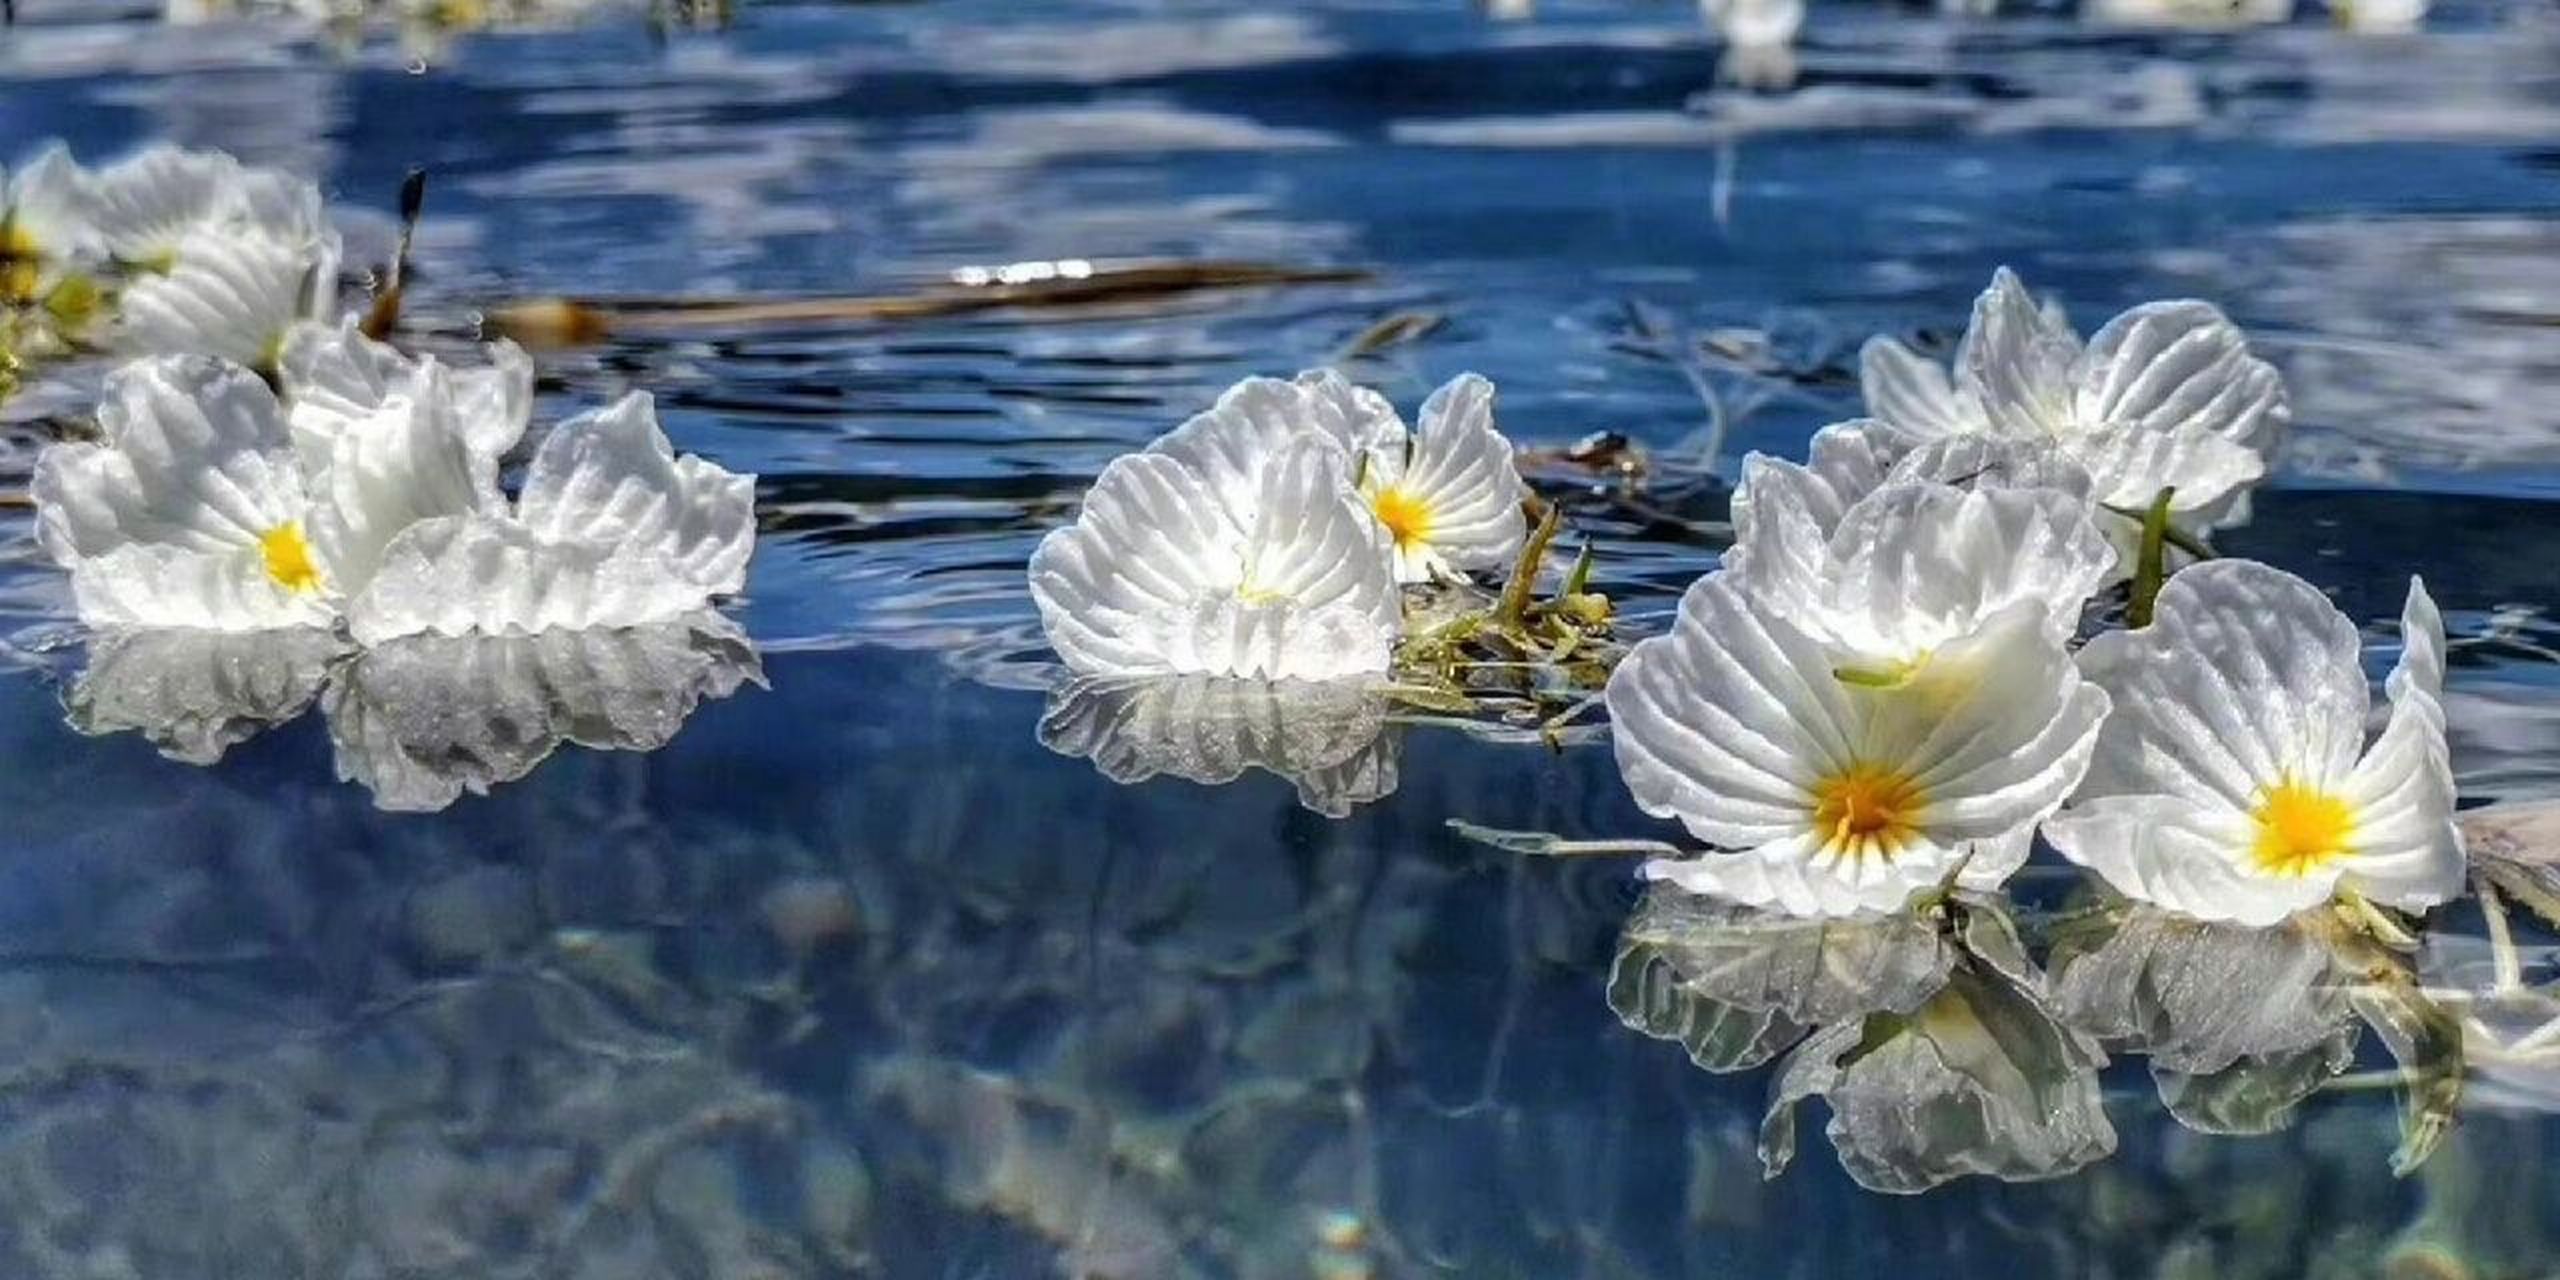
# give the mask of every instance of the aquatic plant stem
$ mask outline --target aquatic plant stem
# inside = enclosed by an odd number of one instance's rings
[[[2166,543],[2169,507],[2176,489],[2172,486],[2161,489],[2144,516],[2127,619],[2129,627],[2139,629],[2151,625],[2157,596],[2166,578]]]
[[[1544,503],[1543,515],[1527,540],[1492,614],[1491,621],[1498,630],[1516,630],[1523,624],[1537,575],[1550,546],[1561,529],[1561,510],[1555,503]]]

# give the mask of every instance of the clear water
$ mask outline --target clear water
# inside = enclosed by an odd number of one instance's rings
[[[968,265],[1056,259],[1224,259],[1366,268],[1367,280],[882,324],[644,334],[545,359],[543,420],[648,386],[680,446],[759,474],[766,532],[740,608],[763,675],[692,712],[639,697],[595,719],[509,710],[523,777],[429,814],[379,809],[312,713],[193,767],[133,733],[75,733],[63,705],[85,659],[18,507],[0,507],[0,1275],[93,1277],[1707,1275],[2532,1276],[2560,1270],[2559,1134],[2525,1089],[2486,1094],[2420,1174],[2394,1180],[2388,1093],[2324,1093],[2283,1133],[2211,1138],[2174,1121],[2136,1060],[2102,1076],[2120,1150],[2072,1177],[1884,1197],[1849,1182],[1807,1108],[1795,1167],[1765,1182],[1754,1149],[1769,1073],[1710,1074],[1619,1021],[1604,986],[1636,888],[1620,864],[1525,859],[1457,839],[1446,818],[1583,835],[1660,834],[1627,799],[1596,732],[1563,748],[1350,712],[1314,752],[1329,780],[1114,781],[1067,745],[1020,565],[1104,461],[1181,419],[1238,376],[1322,363],[1382,316],[1423,309],[1447,323],[1359,366],[1404,403],[1463,368],[1494,376],[1511,435],[1549,446],[1608,429],[1652,447],[1672,478],[1644,513],[1586,505],[1605,584],[1642,632],[1716,556],[1722,473],[1855,410],[1846,357],[1869,331],[1945,336],[1996,263],[2060,293],[2085,324],[2135,300],[2195,293],[2222,301],[2293,378],[2301,444],[2234,549],[2309,576],[2382,638],[2414,571],[2443,601],[2457,644],[2449,705],[2467,800],[2538,799],[2560,790],[2560,395],[2560,14],[2537,3],[2441,5],[2415,36],[2340,31],[2315,11],[2249,30],[2140,30],[2038,9],[1990,18],[1817,2],[1781,91],[1682,3],[1580,0],[1500,22],[1454,0],[1270,4],[930,0],[916,4],[754,4],[704,28],[613,7],[475,34],[314,34],[273,13],[186,23],[76,0],[23,0],[0,42],[0,145],[60,135],[91,157],[164,136],[318,173],[341,206],[385,211],[407,166],[432,174],[418,310],[443,335],[508,297],[896,293]],[[491,713],[466,678],[423,688],[460,723]],[[0,489],[18,488],[39,428],[19,426]]]

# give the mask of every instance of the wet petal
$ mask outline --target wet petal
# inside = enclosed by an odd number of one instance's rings
[[[586,542],[546,542],[515,521],[485,515],[435,518],[410,525],[391,540],[369,585],[347,608],[354,637],[367,646],[406,635],[531,634],[549,630],[643,626],[691,613],[703,606],[703,590],[674,564],[647,549]]]
[[[129,545],[150,543],[208,553],[253,548],[263,533],[302,516],[303,496],[280,412],[268,388],[245,368],[199,357],[168,357],[132,362],[109,375],[98,415],[105,442],[54,445],[40,458],[31,489],[39,510],[39,537],[56,562],[68,567]]]
[[[754,543],[754,475],[732,473],[694,455],[678,458],[657,423],[650,395],[636,391],[608,408],[580,415],[555,427],[531,460],[519,504],[519,517],[536,538],[546,541],[612,547],[664,561],[701,595],[739,592]]]
[[[1870,338],[1860,350],[1860,387],[1866,410],[1873,417],[1923,437],[1943,437],[1982,433],[1990,427],[1979,399],[1958,389],[1948,369],[1922,356],[1892,337],[1880,335]]]
[[[2033,438],[2067,436],[2073,432],[2073,374],[2081,352],[2077,339],[2054,328],[2015,274],[2003,266],[1976,303],[1957,373],[1958,388],[1979,402],[1991,433]]]
[[[2081,421],[2090,426],[2120,427],[2156,435],[2208,434],[2218,436],[2260,457],[2262,467],[2271,464],[2291,419],[2284,382],[2273,366],[2249,353],[2244,334],[2218,309],[2199,300],[2144,303],[2114,318],[2092,338],[2078,370],[2077,410]]]
[[[334,249],[320,245],[202,230],[191,232],[180,245],[177,264],[166,274],[145,275],[129,284],[120,297],[116,320],[105,340],[112,349],[125,354],[197,353],[220,356],[251,367],[272,367],[294,323],[315,314],[318,302],[334,293],[337,264]]]

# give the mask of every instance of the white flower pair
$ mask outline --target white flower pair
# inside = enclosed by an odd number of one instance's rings
[[[498,484],[500,460],[526,429],[532,369],[513,347],[495,347],[490,369],[459,372],[364,339],[350,324],[294,329],[282,350],[284,402],[244,367],[203,356],[152,357],[112,372],[99,416],[105,440],[49,447],[33,479],[42,545],[69,573],[80,616],[91,628],[192,628],[224,632],[345,625],[365,645],[408,634],[531,633],[556,628],[631,626],[674,617],[741,586],[753,539],[752,481],[693,457],[675,458],[644,392],[558,425],[533,453],[520,496],[511,504]]]
[[[2366,749],[2367,695],[2354,627],[2309,584],[2258,563],[2218,560],[2179,572],[2161,592],[2150,628],[2101,636],[2074,658],[2066,648],[2086,599],[2111,576],[2113,555],[2084,498],[2087,476],[2029,443],[1955,437],[1922,446],[1890,428],[1859,422],[1821,432],[1806,467],[1754,457],[1734,504],[1737,542],[1725,568],[1692,586],[1671,633],[1636,645],[1607,688],[1620,766],[1639,804],[1723,852],[1649,863],[1646,874],[1697,892],[1806,915],[1890,911],[1939,884],[1996,887],[2027,858],[2036,831],[2124,892],[2199,917],[2267,924],[2347,889],[2398,907],[2424,908],[2458,893],[2463,867],[2440,704],[2443,632],[2431,600],[2413,582],[2389,727]]]
[[[1197,674],[1272,679],[1320,680],[1387,671],[1403,618],[1399,586],[1504,565],[1517,555],[1526,530],[1519,506],[1525,492],[1506,441],[1492,426],[1492,384],[1468,374],[1431,395],[1411,432],[1385,399],[1327,370],[1284,379],[1250,378],[1222,395],[1216,405],[1140,451],[1114,460],[1088,493],[1079,521],[1046,537],[1030,561],[1030,587],[1052,644],[1070,667],[1084,674],[1122,676]]]
[[[326,217],[318,187],[291,174],[243,165],[227,154],[159,145],[97,170],[84,169],[57,143],[10,178],[0,222],[0,260],[10,302],[46,304],[73,339],[127,355],[191,353],[219,356],[262,369],[273,369],[286,333],[297,321],[324,316],[334,307],[342,245]],[[106,324],[92,332],[100,305],[111,308]]]
[[[1989,436],[2048,447],[2089,473],[2091,499],[2108,510],[2098,520],[2120,545],[2129,545],[2139,514],[2170,489],[2169,522],[2194,539],[2246,519],[2248,490],[2272,468],[2291,419],[2283,379],[2271,365],[2250,354],[2243,333],[2213,305],[2193,300],[2146,303],[2113,318],[2085,346],[2058,310],[2038,306],[2018,278],[2004,267],[1977,301],[1951,375],[1888,336],[1873,337],[1861,352],[1861,383],[1868,410],[1878,419],[1922,438]]]

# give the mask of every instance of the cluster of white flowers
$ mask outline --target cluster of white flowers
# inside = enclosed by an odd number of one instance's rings
[[[45,316],[50,340],[61,348],[138,355],[187,353],[213,355],[272,371],[288,332],[300,321],[325,317],[335,308],[342,246],[315,184],[288,173],[243,165],[228,154],[159,145],[93,171],[80,165],[57,143],[0,184],[0,301]]]
[[[1461,375],[1430,396],[1411,430],[1384,398],[1328,370],[1239,382],[1206,411],[1136,453],[1117,458],[1093,485],[1077,522],[1046,537],[1030,561],[1030,586],[1052,645],[1071,668],[1088,675],[1140,677],[1192,675],[1311,681],[1385,673],[1404,624],[1400,585],[1454,579],[1509,564],[1523,548],[1526,487],[1492,418],[1493,385],[1478,376]]]
[[[281,354],[280,396],[247,368],[207,356],[159,356],[131,362],[110,374],[98,417],[104,440],[51,445],[39,460],[33,484],[42,545],[69,573],[80,616],[91,628],[189,628],[229,632],[341,625],[364,645],[410,634],[528,634],[552,629],[637,626],[674,617],[741,587],[754,536],[752,479],[672,451],[645,392],[559,423],[532,453],[519,495],[511,501],[499,486],[500,461],[527,429],[532,367],[512,346],[493,347],[490,367],[463,371],[365,339],[351,322],[293,329]]]
[[[2368,694],[2355,627],[2310,584],[2266,565],[2229,559],[2194,564],[2167,580],[2149,625],[2072,646],[2091,598],[2132,573],[2135,536],[2163,493],[2168,533],[2189,544],[2244,516],[2249,486],[2268,470],[2289,419],[2281,380],[2216,308],[2197,302],[2152,303],[2118,316],[2086,344],[2004,270],[1980,300],[1951,375],[1885,339],[1863,353],[1869,419],[1819,432],[1806,466],[1754,455],[1732,503],[1736,543],[1722,567],[1689,589],[1671,632],[1636,645],[1607,686],[1618,763],[1642,808],[1678,820],[1712,852],[1649,862],[1647,874],[1691,891],[1808,916],[1890,911],[1939,886],[1998,887],[2027,859],[2037,834],[2127,895],[2202,918],[2266,924],[2347,891],[2395,908],[2425,908],[2459,893],[2464,867],[2441,709],[2443,626],[2422,585],[2412,581],[2386,728],[2367,745]]]
[[[72,312],[59,298],[101,279],[98,346],[136,356],[106,375],[98,438],[48,446],[32,480],[41,545],[69,574],[80,618],[96,630],[344,631],[362,645],[410,635],[507,635],[653,624],[740,589],[754,540],[753,479],[673,451],[644,392],[558,424],[532,450],[515,498],[501,488],[501,466],[529,425],[534,371],[522,351],[501,342],[478,369],[415,358],[365,336],[355,318],[318,321],[335,307],[338,243],[312,184],[212,153],[156,148],[93,173],[52,149],[9,181],[4,245],[13,305]]]

